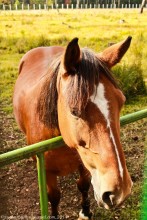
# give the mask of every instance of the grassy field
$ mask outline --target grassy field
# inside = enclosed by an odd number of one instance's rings
[[[35,12],[22,11],[14,12],[0,11],[0,106],[1,110],[7,118],[12,117],[12,101],[13,87],[17,77],[19,61],[25,52],[35,47],[40,46],[61,45],[65,46],[73,37],[78,37],[81,47],[88,47],[98,52],[107,47],[109,43],[116,42],[116,43],[124,39],[129,35],[133,37],[131,46],[119,66],[123,65],[128,66],[137,64],[140,65],[144,79],[147,83],[147,10],[144,10],[144,14],[139,14],[137,10],[103,10],[93,9],[91,10],[55,10]],[[105,214],[101,211],[95,212],[96,218],[97,219],[99,215],[102,220],[110,219],[131,220],[138,220],[140,215],[140,208],[141,204],[139,199],[141,198],[142,175],[143,161],[143,150],[145,131],[144,125],[147,123],[143,121],[136,128],[132,125],[123,130],[122,137],[123,142],[127,144],[130,148],[125,149],[128,159],[129,168],[135,179],[134,190],[133,197],[128,200],[128,202],[121,211],[115,212],[105,212]],[[147,96],[145,95],[133,97],[135,98],[129,101],[121,113],[123,114],[136,111],[147,107]],[[139,159],[136,160],[137,151],[134,149],[134,145],[140,147]],[[139,133],[136,140],[136,138],[133,133],[134,131]],[[17,125],[13,122],[13,127],[17,130]],[[137,143],[138,138],[140,138],[142,143]],[[130,140],[127,140],[127,134],[131,137]]]
[[[94,9],[92,10],[61,10],[59,11],[55,10],[35,12],[22,11],[14,12],[1,12],[0,15],[0,67],[0,77],[1,99],[4,102],[8,102],[8,105],[5,105],[4,109],[10,112],[12,111],[11,104],[11,100],[12,88],[17,76],[17,70],[19,61],[23,54],[32,48],[39,46],[62,45],[66,45],[68,41],[74,37],[78,37],[81,47],[88,47],[98,52],[107,47],[110,42],[118,42],[124,39],[131,34],[133,38],[131,47],[119,65],[130,65],[138,63],[140,65],[145,81],[147,80],[147,32],[145,31],[147,27],[147,10],[141,16],[137,10],[98,10]]]

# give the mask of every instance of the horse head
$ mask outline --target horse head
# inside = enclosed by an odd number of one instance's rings
[[[57,78],[57,90],[58,96],[57,107],[59,128],[66,144],[71,147],[76,148],[85,166],[91,174],[91,180],[94,190],[95,198],[99,206],[107,208],[107,209],[120,206],[125,199],[131,194],[132,182],[126,166],[125,158],[120,140],[120,112],[125,100],[125,98],[122,92],[119,88],[111,73],[111,68],[120,61],[123,56],[130,46],[131,37],[128,37],[127,39],[117,44],[115,44],[109,47],[102,52],[97,54],[87,49],[81,49],[78,44],[78,39],[75,38],[68,44],[62,57]]]

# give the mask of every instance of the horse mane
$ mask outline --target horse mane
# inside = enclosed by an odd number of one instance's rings
[[[96,55],[90,49],[85,48],[80,51],[82,51],[82,55],[81,59],[76,68],[76,72],[69,75],[69,81],[66,90],[64,90],[65,94],[66,102],[69,106],[70,110],[78,115],[84,110],[90,98],[99,82],[99,74],[100,72],[104,74],[111,81],[114,86],[118,88],[116,81],[112,75],[110,69],[108,69],[106,65],[103,61],[96,57]],[[37,106],[37,111],[39,114],[39,119],[49,128],[59,128],[58,124],[57,101],[58,97],[57,88],[57,78],[59,70],[61,57],[60,55],[54,62],[52,66],[52,71],[48,74],[46,74],[46,79],[42,87],[40,95]]]
[[[43,85],[42,86],[40,95],[38,100],[37,107],[37,113],[39,114],[39,118],[41,122],[42,122],[49,128],[58,128],[58,121],[57,106],[57,102],[58,96],[57,89],[56,85],[58,72],[60,65],[60,59],[59,55],[52,63],[50,67],[45,76],[45,81]]]

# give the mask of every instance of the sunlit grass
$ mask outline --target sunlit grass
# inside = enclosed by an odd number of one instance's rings
[[[40,46],[61,45],[65,46],[69,40],[70,40],[74,37],[78,37],[81,47],[88,47],[97,52],[101,51],[108,46],[108,44],[113,42],[116,43],[126,38],[130,35],[133,37],[132,43],[130,48],[123,59],[120,65],[131,65],[134,63],[140,65],[145,81],[147,78],[147,33],[144,31],[147,26],[147,10],[141,16],[137,10],[106,10],[92,9],[90,10],[64,10],[34,11],[16,11],[11,12],[9,11],[1,12],[0,17],[0,54],[1,58],[0,61],[1,97],[2,100],[6,99],[9,104],[11,103],[13,88],[14,83],[17,77],[18,67],[19,62],[24,53],[33,48]],[[125,22],[121,22],[122,19]]]
[[[141,16],[137,10],[126,11],[120,10],[74,10],[66,11],[68,10],[52,11],[47,12],[34,13],[30,12],[2,12],[0,15],[1,24],[0,22],[0,52],[1,58],[0,62],[1,96],[1,100],[6,102],[9,107],[4,106],[4,111],[12,111],[12,99],[13,87],[17,76],[19,59],[23,56],[23,54],[32,48],[39,46],[62,45],[66,45],[68,41],[74,37],[79,37],[79,42],[82,47],[89,47],[96,51],[100,51],[107,47],[109,42],[117,42],[123,40],[129,35],[133,36],[132,44],[129,50],[123,59],[122,64],[128,65],[133,62],[135,63],[140,62],[144,78],[147,79],[147,52],[146,54],[147,33],[144,31],[147,25],[147,15],[146,11]],[[123,112],[129,112],[140,109],[147,105],[145,98],[135,97],[134,101],[131,101],[131,103],[127,104]],[[119,23],[122,18],[125,23]],[[139,103],[136,108],[136,102]]]

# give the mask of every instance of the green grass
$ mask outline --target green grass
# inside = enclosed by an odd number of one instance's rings
[[[123,59],[120,65],[121,67],[125,66],[125,68],[138,64],[145,81],[147,82],[147,30],[147,9],[141,16],[138,12],[138,10],[98,10],[94,9],[92,10],[61,10],[58,12],[55,10],[46,12],[44,11],[31,13],[27,11],[9,12],[0,12],[0,90],[0,102],[2,110],[8,115],[12,113],[12,99],[13,89],[18,73],[18,65],[20,60],[24,53],[25,53],[32,48],[39,46],[61,45],[65,46],[69,40],[70,40],[74,37],[78,37],[81,47],[88,47],[98,52],[107,47],[110,42],[118,42],[126,38],[130,35],[133,37],[132,43],[130,48]],[[96,220],[98,215],[100,219],[111,219],[132,220],[139,219],[140,211],[140,205],[138,198],[141,194],[142,179],[134,184],[134,193],[137,196],[130,197],[125,208],[120,211],[112,212],[107,212],[96,211]],[[122,115],[142,109],[147,107],[147,99],[146,95],[140,95],[136,96],[134,93],[134,97],[127,101],[125,106],[122,111]],[[119,19],[124,19],[126,23],[120,24]],[[126,136],[123,134],[124,143]],[[134,149],[132,145],[131,152]],[[132,168],[132,173],[135,172]]]
[[[2,92],[1,96],[1,100],[5,101],[10,105],[11,101],[12,88],[16,79],[19,60],[27,51],[35,47],[41,46],[60,45],[66,45],[68,41],[74,37],[78,37],[81,47],[88,47],[98,52],[107,47],[110,42],[118,42],[130,35],[133,37],[132,43],[130,48],[123,59],[120,65],[132,65],[138,63],[141,69],[145,82],[147,79],[147,36],[147,32],[143,30],[147,29],[147,10],[141,16],[137,10],[103,10],[94,9],[90,10],[59,10],[59,13],[55,10],[36,12],[25,11],[9,12],[0,12],[0,58],[0,86]],[[120,19],[124,19],[126,23],[119,23]]]

